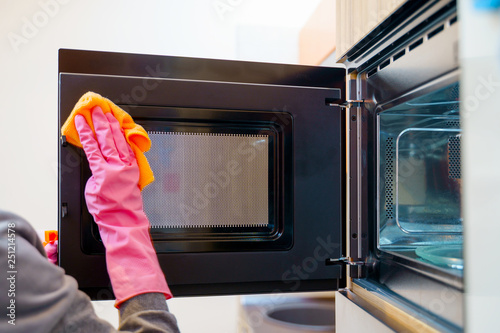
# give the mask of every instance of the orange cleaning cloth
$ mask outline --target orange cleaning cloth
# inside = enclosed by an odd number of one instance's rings
[[[111,112],[115,116],[124,132],[127,141],[135,154],[140,172],[139,181],[139,186],[141,190],[146,186],[154,181],[154,176],[146,157],[143,153],[150,149],[151,145],[151,141],[147,133],[142,126],[135,123],[130,115],[107,98],[93,92],[86,92],[79,100],[74,107],[70,115],[61,128],[61,133],[66,136],[67,142],[76,146],[82,148],[78,133],[74,123],[74,119],[77,114],[84,116],[87,122],[95,134],[91,113],[92,108],[99,105],[105,113]]]

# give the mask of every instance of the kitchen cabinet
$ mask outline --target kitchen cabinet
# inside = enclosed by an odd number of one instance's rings
[[[363,37],[391,14],[397,8],[406,0],[377,0],[373,1],[355,0],[336,0],[336,34],[337,48],[336,53],[338,57],[346,53],[346,51],[356,44]]]

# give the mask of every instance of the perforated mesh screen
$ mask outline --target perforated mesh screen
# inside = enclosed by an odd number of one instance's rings
[[[461,179],[461,136],[453,136],[449,137],[448,144],[448,174],[450,179]]]
[[[155,176],[155,181],[143,190],[144,209],[149,218],[152,227],[165,228],[179,227],[184,228],[235,227],[252,227],[267,226],[269,222],[269,139],[268,135],[203,133],[149,132],[153,147],[146,154]]]
[[[385,156],[386,161],[385,172],[385,207],[386,215],[387,219],[394,219],[394,181],[395,173],[394,169],[395,159],[395,149],[394,138],[390,137],[386,139]]]

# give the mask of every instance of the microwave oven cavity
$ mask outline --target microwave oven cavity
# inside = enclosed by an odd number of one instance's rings
[[[379,249],[426,263],[431,263],[456,275],[462,276],[463,261],[461,245],[463,241],[463,221],[461,205],[462,184],[461,177],[461,143],[462,131],[460,125],[458,83],[453,83],[445,87],[415,98],[383,111],[378,116],[379,167],[378,182],[378,195],[379,199],[378,220],[379,235],[378,244]],[[431,252],[436,254],[433,256],[425,255]]]

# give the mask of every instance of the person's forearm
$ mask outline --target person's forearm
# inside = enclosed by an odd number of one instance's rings
[[[121,331],[134,332],[140,330],[151,332],[170,332],[175,333],[179,332],[178,326],[175,317],[168,310],[164,295],[159,293],[147,293],[132,298],[121,304],[120,311],[120,323],[119,330]]]
[[[85,189],[85,196],[88,210],[99,227],[101,238],[106,249],[106,257],[107,267],[116,299],[115,307],[120,307],[123,302],[135,296],[147,293],[162,293],[166,299],[172,297],[151,241],[149,230],[149,221],[143,210],[142,196],[138,182],[140,173],[136,158],[122,131],[120,124],[114,116],[109,112],[105,115],[100,107],[96,106],[92,110],[92,119],[95,135],[92,128],[82,115],[76,115],[74,120],[83,148],[88,160],[92,175],[88,180]]]

